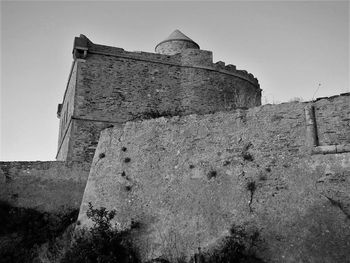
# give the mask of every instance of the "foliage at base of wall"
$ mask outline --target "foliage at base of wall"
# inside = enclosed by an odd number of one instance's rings
[[[121,231],[111,225],[110,221],[115,217],[115,210],[109,211],[102,207],[95,210],[90,202],[87,214],[88,218],[92,220],[94,224],[90,229],[83,228],[77,231],[73,239],[72,246],[68,249],[61,263],[82,263],[87,262],[114,263],[137,263],[141,262],[140,258],[130,239],[130,231],[138,229],[142,224],[139,222],[133,224],[129,230]],[[224,262],[249,263],[264,263],[256,256],[256,252],[259,246],[263,241],[260,237],[258,230],[249,231],[245,227],[233,225],[230,231],[230,235],[226,237],[213,249],[207,250],[202,253],[200,248],[198,253],[189,258],[183,257],[179,257],[172,262],[165,258],[159,258],[148,261],[148,263],[157,262],[170,263],[220,263]]]
[[[238,225],[232,225],[230,231],[230,235],[224,238],[221,243],[218,247],[210,251],[203,253],[203,260],[200,262],[217,263],[229,262],[248,263],[265,263],[256,254],[258,249],[264,241],[261,237],[258,230],[249,230],[242,226]]]
[[[42,262],[39,258],[42,251],[41,247],[45,244],[47,248],[53,249],[58,244],[56,240],[57,238],[62,236],[70,225],[77,220],[78,210],[70,210],[63,214],[56,214],[44,212],[45,213],[39,212],[33,209],[13,207],[5,202],[0,202],[0,254],[1,262],[5,263],[9,262],[14,263],[19,262],[23,263],[30,262]]]
[[[130,230],[136,230],[141,224],[134,224],[131,229],[122,232],[110,224],[114,217],[115,211],[109,211],[104,208],[95,209],[90,205],[87,215],[94,223],[93,227],[89,229],[83,228],[75,230],[78,211],[74,210],[61,214],[42,213],[32,209],[13,207],[7,203],[1,201],[0,206],[0,258],[3,263],[80,263],[92,262],[107,263],[137,263],[141,262],[140,258],[130,239]],[[243,227],[233,226],[230,231],[230,236],[226,237],[215,249],[194,255],[188,261],[186,257],[177,259],[175,263],[196,262],[206,263],[229,262],[249,262],[264,263],[255,256],[256,244],[260,241],[258,232],[248,233]],[[171,262],[166,259],[157,258],[148,262]]]
[[[170,261],[164,258],[157,258],[149,261],[146,263],[264,263],[264,261],[257,256],[257,252],[264,245],[265,241],[261,237],[259,231],[256,229],[250,229],[249,227],[241,225],[232,225],[228,235],[222,239],[217,241],[213,246],[203,249],[199,246],[198,252],[191,256],[188,260],[185,255],[179,257],[172,261]]]
[[[114,218],[115,211],[109,211],[102,207],[98,209],[94,209],[90,203],[87,215],[94,223],[93,227],[89,229],[84,228],[77,230],[73,238],[72,245],[65,254],[61,262],[64,263],[83,263],[88,262],[111,263],[115,262],[120,263],[136,263],[140,262],[139,257],[131,242],[128,238],[128,231],[120,231],[116,228],[112,226],[110,221]]]

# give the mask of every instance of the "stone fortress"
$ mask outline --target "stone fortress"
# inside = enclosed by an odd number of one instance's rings
[[[120,125],[129,121],[166,116],[182,116],[192,114],[205,114],[220,111],[227,111],[237,108],[249,108],[261,105],[261,92],[257,79],[251,74],[243,70],[238,70],[232,65],[225,66],[224,62],[213,63],[212,52],[199,49],[199,45],[176,29],[167,39],[158,44],[155,49],[156,53],[136,52],[128,52],[118,48],[93,44],[85,35],[75,38],[73,50],[74,60],[62,104],[58,105],[58,115],[60,119],[60,133],[57,160],[68,160],[91,161],[93,157],[101,130],[111,125]]]
[[[212,52],[199,49],[199,45],[176,29],[170,36],[155,47],[156,53],[128,52],[121,48],[93,44],[84,34],[75,38],[73,48],[73,61],[65,93],[57,112],[60,122],[57,162],[0,162],[0,199],[20,207],[30,207],[38,210],[55,212],[73,208],[80,208],[79,220],[84,226],[90,223],[85,214],[89,201],[96,207],[103,206],[117,211],[116,219],[120,227],[128,228],[136,222],[141,226],[133,232],[134,242],[144,259],[163,257],[173,260],[182,255],[193,255],[198,247],[206,249],[217,246],[233,224],[257,228],[265,241],[259,249],[259,256],[268,262],[350,262],[350,92],[309,102],[294,102],[261,106],[261,91],[258,81],[252,74],[222,62],[212,63]],[[254,183],[254,190],[246,187]]]

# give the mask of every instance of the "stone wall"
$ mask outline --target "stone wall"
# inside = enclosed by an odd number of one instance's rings
[[[100,136],[100,132],[104,129],[108,127],[117,126],[121,124],[111,122],[99,121],[83,119],[75,118],[73,121],[72,129],[73,129],[72,135],[73,134],[71,142],[71,150],[69,158],[81,160],[82,161],[91,163],[91,161],[93,158],[98,141]]]
[[[76,61],[75,65],[77,74],[72,74],[70,79],[76,86],[68,85],[68,91],[63,104],[63,109],[65,109],[66,100],[72,100],[73,95],[74,109],[72,120],[80,119],[79,127],[83,126],[82,121],[86,120],[86,126],[83,133],[73,127],[67,134],[57,156],[59,160],[91,160],[90,144],[83,145],[85,141],[91,142],[86,136],[97,139],[101,130],[99,127],[106,127],[101,122],[112,124],[124,123],[128,121],[165,116],[212,113],[218,111],[224,111],[242,107],[247,108],[261,105],[261,92],[257,79],[251,74],[242,70],[238,70],[232,65],[225,66],[223,62],[212,64],[212,52],[194,49],[188,49],[179,54],[171,56],[142,52],[127,52],[122,49],[94,44],[81,36],[79,40],[87,41],[84,51],[86,55]],[[81,144],[82,149],[75,148],[71,144]],[[96,133],[92,134],[85,133],[88,129]],[[89,129],[95,120],[95,129]],[[68,92],[74,88],[74,93]],[[87,152],[84,157],[81,152]],[[91,143],[97,144],[97,140]]]
[[[63,212],[69,209],[75,209],[79,208],[86,183],[90,167],[89,163],[72,162],[68,163],[55,161],[40,162],[0,162],[0,200],[7,202],[16,207],[32,208],[40,211],[53,212]]]
[[[246,225],[257,228],[263,239],[259,246],[259,256],[268,262],[350,262],[350,152],[334,154],[311,154],[306,127],[305,106],[315,106],[317,127],[328,127],[319,129],[320,142],[342,145],[350,145],[348,120],[350,100],[349,93],[333,98],[321,100],[311,103],[285,103],[278,105],[266,105],[246,110],[242,109],[205,115],[195,115],[130,122],[121,127],[110,128],[103,131],[96,151],[78,219],[85,225],[92,223],[86,218],[87,203],[91,202],[96,207],[103,206],[117,211],[116,218],[121,227],[126,228],[139,222],[139,229],[135,230],[134,241],[141,251],[143,258],[152,258],[163,256],[173,259],[182,255],[193,255],[199,246],[204,250],[215,246],[226,235],[233,224]],[[322,131],[332,129],[339,135],[328,141],[322,139]],[[248,183],[256,185],[256,190],[249,190]]]
[[[171,55],[178,54],[176,53],[181,53],[182,50],[189,49],[199,49],[199,48],[197,44],[191,41],[177,40],[173,40],[169,41],[165,41],[158,44],[155,49],[156,53]]]
[[[110,56],[92,55],[83,63],[79,62],[79,76],[78,81],[76,115],[82,118],[95,119],[106,121],[123,122],[139,118],[151,112],[167,113],[173,115],[181,114],[186,115],[192,113],[203,114],[215,111],[228,110],[238,107],[251,107],[260,105],[260,92],[256,91],[257,87],[248,81],[215,71],[186,67],[173,66],[122,58],[117,58]]]
[[[60,112],[59,113],[60,122],[59,126],[59,130],[58,149],[56,159],[59,160],[66,160],[70,151],[70,141],[72,129],[71,124],[73,114],[74,116],[75,104],[76,100],[75,99],[76,86],[77,74],[77,67],[78,61],[74,61],[72,65],[65,93],[63,97],[63,100]]]
[[[336,96],[328,98],[319,98],[316,104],[315,111],[315,117],[317,125],[317,131],[318,135],[319,145],[336,145],[343,141],[350,141],[350,107],[349,96]],[[334,100],[334,104],[329,102]]]

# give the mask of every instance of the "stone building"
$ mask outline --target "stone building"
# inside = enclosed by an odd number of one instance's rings
[[[166,116],[180,116],[192,114],[204,114],[241,108],[248,108],[261,105],[261,92],[258,81],[253,75],[244,70],[237,70],[234,65],[226,65],[222,62],[213,63],[212,52],[200,49],[199,45],[176,29],[169,37],[159,43],[155,49],[156,53],[138,52],[130,52],[120,48],[94,44],[84,35],[75,38],[73,49],[73,62],[63,101],[58,107],[58,116],[60,120],[60,125],[57,160],[91,161],[96,147],[101,130],[112,125],[117,126],[128,121]]]

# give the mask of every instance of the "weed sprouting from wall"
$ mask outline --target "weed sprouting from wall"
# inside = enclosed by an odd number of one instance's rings
[[[255,181],[251,181],[247,183],[246,188],[250,193],[250,199],[249,204],[250,212],[253,212],[253,210],[251,206],[252,204],[254,194],[256,190],[257,186]]]
[[[243,148],[241,153],[242,157],[245,161],[254,161],[254,159],[251,153],[247,151],[249,150],[249,149],[252,145],[252,143],[250,142],[246,144]]]
[[[225,162],[224,160],[223,166],[226,166],[230,164],[231,162],[227,160]]]
[[[208,180],[213,179],[211,178],[216,178],[217,174],[217,171],[213,170],[211,170],[207,175]]]

